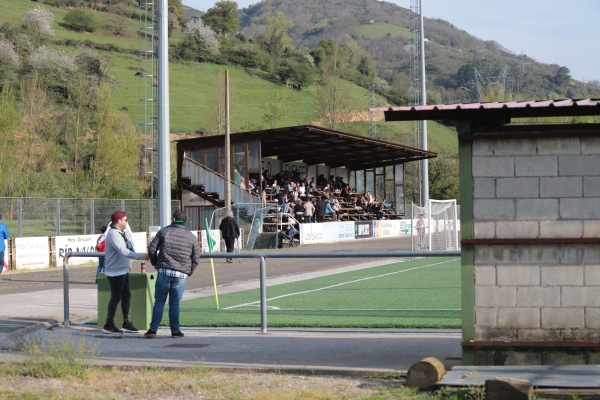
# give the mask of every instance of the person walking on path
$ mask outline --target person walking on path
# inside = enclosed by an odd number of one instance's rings
[[[219,228],[226,245],[226,249],[227,253],[233,253],[235,245],[235,241],[240,235],[240,230],[237,222],[234,218],[231,210],[228,210],[225,218],[222,219]],[[229,263],[233,263],[232,258],[228,258],[225,260]]]
[[[0,223],[0,274],[4,269],[5,264],[4,260],[6,248],[4,241],[10,238],[10,234],[5,223],[1,222]],[[0,220],[2,219],[2,215],[0,215]]]
[[[105,249],[105,274],[109,282],[111,293],[109,302],[106,322],[103,329],[103,333],[118,334],[125,332],[129,332],[134,333],[139,331],[132,323],[130,317],[130,303],[131,295],[129,281],[129,273],[131,265],[131,259],[142,260],[148,260],[148,254],[144,253],[136,253],[133,248],[132,239],[126,229],[128,225],[128,219],[125,211],[115,211],[111,217],[111,227],[107,229]],[[114,323],[114,319],[117,307],[120,302],[123,315],[123,331],[116,327]]]
[[[179,210],[173,214],[172,224],[160,230],[148,246],[148,253],[151,264],[155,267],[158,272],[155,287],[155,300],[149,330],[143,335],[148,338],[156,337],[158,327],[162,319],[165,304],[168,296],[169,300],[169,321],[172,338],[183,338],[184,334],[180,330],[179,320],[180,310],[180,303],[186,284],[187,277],[191,276],[198,265],[200,252],[197,238],[190,232],[186,223],[187,218],[185,211]]]

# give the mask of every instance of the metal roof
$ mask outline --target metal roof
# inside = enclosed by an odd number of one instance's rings
[[[386,121],[440,120],[460,121],[465,120],[474,120],[498,123],[509,123],[511,118],[555,117],[564,116],[575,116],[600,115],[600,99],[564,99],[562,100],[545,100],[475,103],[448,104],[381,108],[371,109],[371,111],[383,111]]]
[[[310,165],[325,164],[331,167],[344,167],[355,170],[398,164],[436,157],[436,153],[370,138],[310,125],[289,127],[237,133],[230,134],[230,141],[232,145],[257,140],[261,142],[261,157],[276,157],[285,162],[301,161]],[[177,144],[189,149],[215,147],[224,145],[225,135],[220,135],[180,140]]]

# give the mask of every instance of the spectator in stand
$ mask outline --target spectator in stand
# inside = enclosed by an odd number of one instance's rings
[[[329,183],[327,183],[324,187],[322,192],[322,196],[327,199],[329,199],[332,195],[331,187]]]
[[[302,197],[306,196],[306,187],[304,182],[302,182],[298,188],[298,193],[300,197]]]
[[[279,194],[278,198],[277,196],[277,201],[279,212],[286,212],[285,209],[286,207],[287,209],[287,202],[288,202],[286,194]]]
[[[371,204],[371,208],[370,212],[374,214],[375,214],[375,218],[378,219],[378,220],[383,218],[383,213],[381,204],[379,202],[378,198],[375,198],[375,199],[372,205]]]
[[[357,207],[358,207],[364,211],[362,212],[369,213],[370,211],[370,206],[369,204],[366,196],[362,196],[358,198],[357,199]]]
[[[292,181],[289,181],[289,180],[285,182],[284,187],[284,192],[287,194],[291,194],[293,191],[293,185]]]
[[[245,184],[245,179],[242,177],[241,176],[239,183],[240,188],[245,191],[247,190],[247,188]]]
[[[312,177],[311,180],[308,185],[307,194],[310,196],[316,196],[318,192],[317,189],[315,179],[316,178]]]
[[[309,197],[305,204],[304,205],[305,209],[304,220],[305,223],[312,223],[313,221],[313,216],[315,211],[315,207],[312,201],[312,197],[309,196]]]
[[[333,220],[336,221],[339,219],[340,209],[339,201],[336,199],[334,199],[333,202],[332,206],[331,206],[333,214],[332,215]]]
[[[240,185],[240,184],[242,180],[243,179],[241,174],[239,173],[238,169],[234,167],[234,180],[235,184]]]
[[[350,192],[350,187],[349,185],[345,185],[342,190],[342,195],[345,199],[347,203],[350,203],[352,200]]]
[[[383,209],[388,209],[392,210],[395,214],[397,214],[396,210],[394,208],[393,203],[387,201],[387,198],[384,198],[382,203],[381,204]]]
[[[280,188],[277,183],[277,180],[275,179],[271,187],[271,193],[276,196],[280,193]]]
[[[325,204],[325,215],[328,215],[333,213],[332,207],[331,203],[329,199],[326,199],[324,200]],[[332,215],[332,220],[334,219]]]
[[[321,223],[323,222],[326,210],[326,205],[321,196],[317,197],[317,202],[315,206],[316,220],[317,222]]]
[[[327,184],[327,180],[324,175],[325,174],[320,174],[317,178],[317,179],[316,183],[317,187],[321,187],[322,188],[326,186]]]
[[[295,183],[293,186],[293,190],[290,197],[291,197],[291,199],[295,204],[297,200],[298,200],[300,196],[299,193],[299,189],[297,185]]]
[[[294,208],[294,213],[297,220],[301,223],[305,222],[304,221],[305,210],[305,206],[303,204],[301,199],[297,199]]]

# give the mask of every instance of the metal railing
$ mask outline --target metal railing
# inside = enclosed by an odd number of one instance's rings
[[[235,258],[258,258],[260,263],[259,269],[260,291],[261,329],[261,333],[267,333],[267,302],[266,292],[267,288],[266,279],[266,258],[290,258],[294,259],[301,258],[357,258],[361,257],[370,258],[404,258],[433,257],[443,257],[460,256],[461,252],[457,250],[453,251],[390,251],[368,252],[337,252],[333,253],[329,252],[267,252],[258,252],[236,253]],[[67,254],[64,258],[63,264],[64,306],[64,326],[69,328],[69,286],[68,259],[71,257],[96,257],[105,256],[105,253],[93,252],[73,252]],[[204,259],[217,258],[231,258],[231,253],[202,253],[199,257]]]
[[[191,185],[204,185],[205,192],[210,193],[215,192],[224,196],[224,191],[226,180],[224,176],[200,164],[194,160],[184,157],[182,168],[182,175],[191,178]],[[261,200],[259,196],[254,195],[243,189],[238,185],[232,183],[230,186],[231,190],[231,198],[234,203],[261,203]]]

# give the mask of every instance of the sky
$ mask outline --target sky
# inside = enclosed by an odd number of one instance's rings
[[[507,49],[518,55],[523,54],[539,62],[569,67],[572,78],[581,81],[600,80],[600,30],[597,25],[600,18],[600,1],[595,0],[422,0],[423,15],[427,18],[437,18],[445,20],[474,36],[484,40],[494,40]],[[214,6],[216,0],[182,0],[183,4],[204,11]],[[256,0],[236,0],[240,9],[261,2]],[[392,0],[388,2],[410,9],[411,0]],[[425,36],[427,36],[427,24],[425,23]]]

